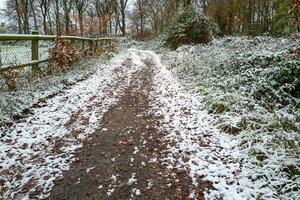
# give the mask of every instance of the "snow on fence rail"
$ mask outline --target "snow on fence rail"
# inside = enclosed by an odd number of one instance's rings
[[[72,36],[41,35],[38,35],[38,32],[32,32],[32,35],[20,34],[0,34],[0,42],[11,42],[16,43],[20,42],[23,45],[0,45],[0,73],[13,69],[18,69],[26,67],[31,66],[33,71],[39,71],[39,64],[47,62],[50,60],[49,50],[53,45],[46,43],[41,46],[39,41],[47,42],[48,41],[55,41],[58,37],[66,40],[70,40],[73,44],[77,43],[76,48],[81,50],[83,52],[89,51],[94,52],[99,48],[106,48],[114,46],[117,43],[118,39],[116,38],[105,37],[101,38],[92,38]],[[85,44],[88,43],[88,45]]]

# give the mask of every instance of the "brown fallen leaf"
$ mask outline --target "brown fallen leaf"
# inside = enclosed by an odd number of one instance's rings
[[[100,176],[100,173],[98,173],[94,176],[97,178],[100,178],[101,174]]]
[[[130,143],[127,141],[119,141],[119,144],[124,145],[128,145]]]
[[[0,186],[4,186],[5,184],[5,180],[0,179]]]

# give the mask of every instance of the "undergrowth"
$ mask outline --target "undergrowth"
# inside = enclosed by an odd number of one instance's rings
[[[260,182],[267,184],[276,191],[278,199],[295,199],[300,197],[300,148],[299,144],[300,136],[300,61],[297,55],[298,41],[291,39],[278,39],[262,37],[253,38],[243,37],[233,37],[214,40],[210,45],[183,46],[175,51],[168,51],[162,54],[164,62],[189,88],[196,91],[202,98],[207,110],[215,117],[217,126],[222,131],[235,136],[240,142],[240,150],[252,158],[245,161],[245,166],[249,168]]]

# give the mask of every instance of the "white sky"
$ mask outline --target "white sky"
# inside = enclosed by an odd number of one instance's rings
[[[5,8],[5,4],[6,0],[0,0],[0,9],[1,9]],[[135,1],[136,0],[129,0],[129,6],[131,6]]]
[[[0,0],[0,10],[4,8],[5,8],[5,1],[7,0]],[[0,22],[3,22],[4,21],[3,16],[2,17],[0,12]]]
[[[5,4],[6,0],[0,0],[0,9],[1,9],[5,8]],[[133,6],[131,5],[136,1],[134,0],[129,0],[129,2],[128,0],[129,6]],[[0,16],[0,18],[1,18],[1,17]]]
[[[0,0],[0,10],[5,8],[5,4],[6,0]],[[129,9],[135,1],[136,0],[129,0],[128,4],[129,2]],[[3,21],[2,16],[0,16],[0,22]]]
[[[5,5],[5,1],[7,0],[0,0],[0,9],[3,9]]]
[[[128,4],[129,10],[132,9],[133,3],[134,5],[135,0],[128,0]],[[1,1],[2,0],[0,0],[0,1]]]

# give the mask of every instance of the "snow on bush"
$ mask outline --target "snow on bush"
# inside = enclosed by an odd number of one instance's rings
[[[59,67],[63,69],[65,69],[69,67],[80,59],[80,55],[78,51],[75,48],[70,41],[66,41],[66,40],[60,37],[57,37],[55,41],[55,47],[51,49],[51,56],[52,62],[53,62]]]
[[[218,28],[216,24],[212,20],[206,16],[199,14],[194,8],[190,7],[185,10],[180,14],[176,18],[167,29],[163,35],[164,40],[163,43],[164,45],[175,49],[185,44],[189,44],[208,43],[212,40],[214,35],[218,32]]]
[[[220,131],[234,137],[238,142],[238,147],[247,159],[242,160],[243,168],[248,170],[249,174],[242,174],[247,178],[258,184],[259,189],[268,188],[258,196],[264,199],[300,199],[300,150],[299,146],[300,136],[300,101],[299,97],[300,61],[290,58],[289,54],[298,47],[298,41],[291,39],[276,39],[263,37],[251,38],[243,37],[237,38],[231,37],[213,41],[210,45],[184,46],[172,52],[165,52],[163,56],[164,64],[176,74],[187,87],[197,91],[198,95],[202,97],[206,108],[216,121],[216,125]]]

